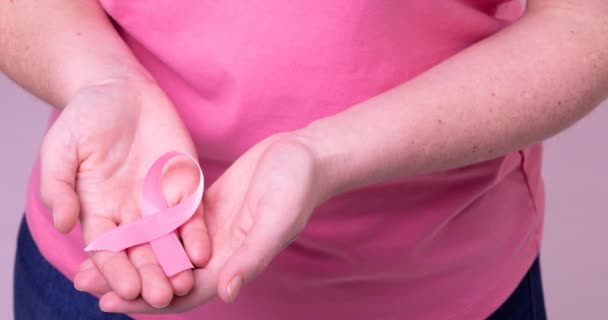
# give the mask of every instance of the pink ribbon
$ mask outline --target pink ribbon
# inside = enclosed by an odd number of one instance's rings
[[[153,163],[144,179],[142,191],[142,218],[134,222],[120,226],[100,236],[86,247],[85,251],[105,250],[118,252],[134,246],[149,242],[160,265],[166,275],[170,277],[182,271],[193,267],[177,236],[175,230],[190,219],[196,211],[202,199],[204,184],[204,178],[202,172],[195,159],[191,156],[185,153],[177,151],[172,151],[163,155]],[[176,156],[186,156],[197,164],[199,175],[199,183],[194,193],[175,206],[168,207],[161,189],[161,178],[162,170],[166,163]]]

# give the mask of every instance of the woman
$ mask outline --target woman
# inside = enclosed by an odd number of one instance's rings
[[[166,319],[545,319],[538,261],[544,203],[540,165],[542,140],[560,132],[592,110],[608,93],[607,23],[608,4],[602,0],[533,0],[515,23],[498,16],[502,0],[388,1],[160,1],[152,2],[44,0],[8,2],[1,7],[0,68],[14,80],[56,108],[31,177],[26,214],[17,255],[15,289],[17,318],[126,318],[148,319],[144,314],[159,313]],[[177,232],[195,269],[166,277],[148,244],[117,253],[99,251],[88,258],[81,249],[101,234],[140,217],[139,193],[146,170],[160,155],[172,149],[198,155],[208,185],[201,209]],[[189,195],[198,182],[195,167],[179,163],[164,177],[164,193],[169,206]],[[100,300],[71,288],[71,280],[76,288],[99,296]]]

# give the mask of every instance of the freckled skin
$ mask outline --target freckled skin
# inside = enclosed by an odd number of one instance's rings
[[[529,9],[525,16],[508,28],[474,45],[408,82],[332,117],[319,120],[304,130],[311,138],[325,170],[342,179],[334,180],[336,189],[342,190],[395,176],[405,176],[458,167],[503,155],[543,140],[565,129],[596,107],[608,94],[608,39],[603,35],[608,34],[608,21],[601,16],[608,13],[608,1],[529,1]],[[370,130],[356,136],[345,128],[366,127]],[[377,168],[379,163],[390,164],[385,167]]]

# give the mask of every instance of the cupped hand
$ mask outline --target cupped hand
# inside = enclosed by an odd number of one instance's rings
[[[194,290],[187,295],[176,298],[168,307],[161,309],[152,308],[144,299],[126,300],[112,290],[107,290],[99,305],[106,311],[129,313],[173,313],[188,310],[204,303],[217,295],[226,302],[233,302],[242,287],[257,277],[280,251],[293,241],[306,224],[312,211],[324,198],[326,194],[323,190],[317,171],[315,155],[307,145],[304,138],[294,134],[281,134],[269,138],[259,143],[241,157],[207,190],[203,200],[206,223],[210,234],[212,255],[206,267],[194,270],[195,282]],[[94,280],[89,282],[89,289],[103,292],[105,288],[101,276],[91,275]]]
[[[143,178],[151,165],[159,156],[168,151],[177,150],[196,155],[191,138],[171,103],[162,91],[151,80],[109,79],[80,90],[63,110],[46,135],[41,148],[41,196],[52,212],[56,228],[62,232],[69,232],[80,219],[85,243],[89,244],[99,236],[119,225],[131,222],[141,217],[140,198]],[[186,295],[194,285],[192,270],[186,270],[168,278],[163,273],[149,245],[145,244],[117,253],[106,251],[93,252],[90,256],[91,260],[84,262],[74,280],[76,288],[84,288],[92,285],[87,282],[95,279],[86,275],[92,273],[102,277],[100,283],[120,297],[127,300],[140,297],[152,306],[161,307],[168,305],[175,295]],[[186,159],[171,162],[163,175],[162,187],[167,205],[173,205],[193,192],[198,183],[198,170]],[[197,213],[178,231],[190,260],[197,266],[205,265],[209,255],[209,242],[200,207]]]

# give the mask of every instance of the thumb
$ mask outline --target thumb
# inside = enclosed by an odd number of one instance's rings
[[[242,243],[236,249],[221,269],[218,279],[218,294],[223,301],[227,303],[233,302],[244,284],[251,281],[265,269],[275,256],[293,240],[297,234],[299,230],[292,230],[292,228],[285,228],[285,223],[280,223],[280,221],[259,219],[252,224],[247,222],[247,220],[251,221],[251,215],[245,214],[241,214],[234,224],[239,227],[234,227],[232,232],[234,237],[243,239]],[[255,216],[262,217],[270,217],[271,215],[260,212],[256,212]],[[242,227],[249,224],[251,228]]]
[[[78,158],[76,152],[76,144],[69,132],[58,127],[56,122],[49,130],[43,141],[41,148],[41,193],[42,199],[47,207],[52,211],[55,226],[61,233],[67,233],[73,228],[78,220],[79,210],[79,202],[75,190],[75,184],[78,165]]]

